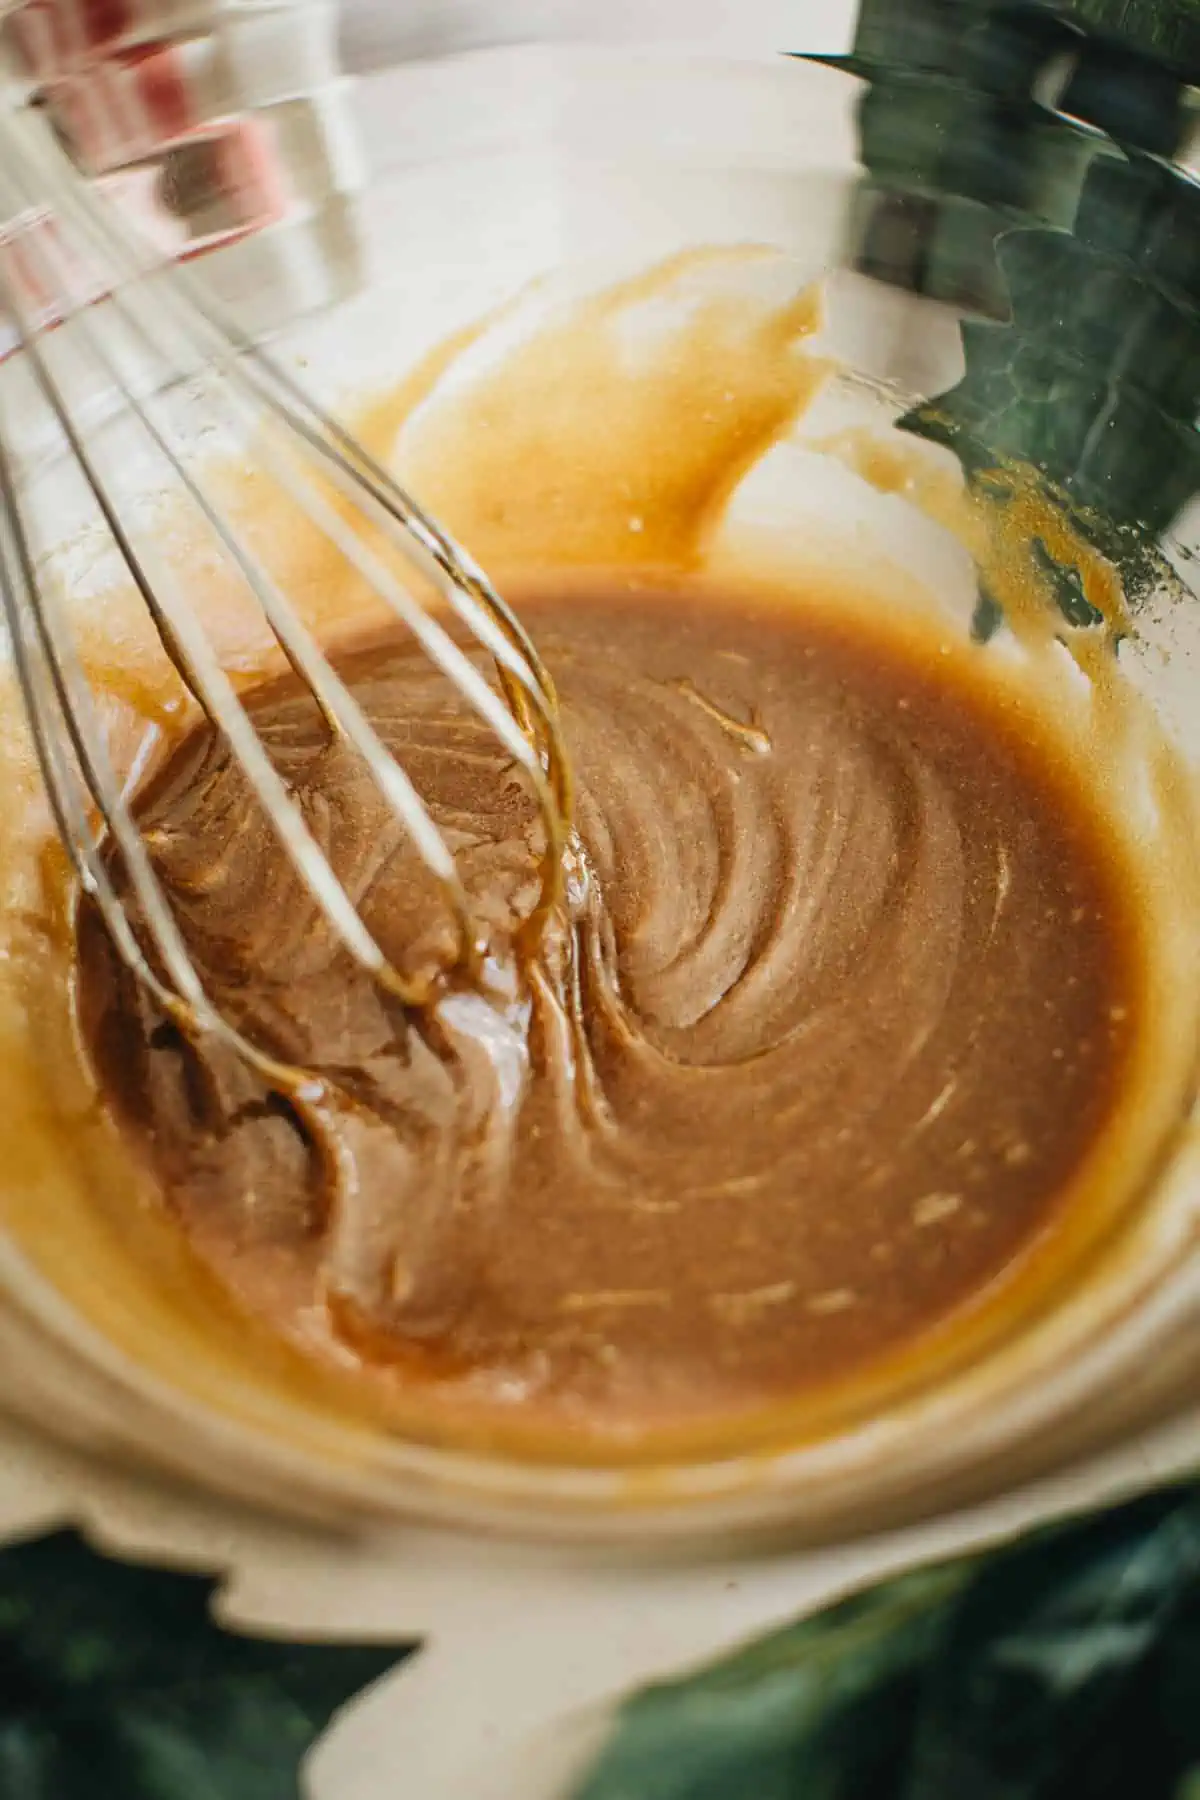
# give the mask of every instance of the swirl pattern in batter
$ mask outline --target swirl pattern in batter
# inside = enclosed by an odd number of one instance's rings
[[[176,749],[143,797],[142,818],[204,979],[260,1042],[325,1074],[331,1098],[307,1108],[274,1093],[219,1047],[187,1043],[129,978],[86,908],[81,919],[80,1009],[102,1087],[197,1250],[241,1303],[312,1355],[349,1366],[384,1394],[427,1390],[440,1410],[500,1421],[522,1407],[600,1442],[623,1442],[675,1422],[728,1420],[871,1363],[967,1306],[1036,1242],[1118,1098],[1138,1005],[1121,888],[1093,818],[979,687],[823,611],[622,578],[516,597],[558,684],[578,791],[579,845],[564,911],[532,964],[513,945],[535,897],[536,811],[491,738],[411,646],[390,640],[357,649],[340,663],[361,703],[416,782],[455,851],[491,955],[491,991],[450,990],[415,1015],[354,974],[327,938],[220,742],[198,731]],[[254,696],[256,722],[374,933],[407,972],[444,967],[455,945],[451,923],[367,778],[301,695],[279,683]]]

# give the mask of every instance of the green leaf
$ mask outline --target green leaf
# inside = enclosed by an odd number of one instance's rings
[[[300,1761],[340,1707],[402,1660],[403,1648],[302,1644],[247,1637],[220,1629],[209,1612],[212,1583],[204,1578],[105,1559],[71,1531],[0,1550],[0,1800],[298,1800]]]
[[[964,51],[969,53],[974,35],[981,30],[1043,39],[1083,33],[1160,60],[1193,79],[1200,61],[1200,0],[860,0],[854,54],[860,65],[887,63],[915,68],[953,70],[961,66]]]
[[[1200,1489],[1175,1490],[973,1557],[903,1576],[773,1636],[708,1670],[644,1691],[623,1708],[612,1736],[575,1800],[1200,1800]]]
[[[774,1636],[690,1680],[650,1690],[627,1706],[617,1736],[580,1794],[584,1800],[756,1800],[834,1800],[834,1796],[876,1793],[872,1783],[885,1781],[898,1744],[907,1740],[914,1679],[933,1650],[950,1602],[965,1578],[963,1570],[951,1568],[912,1574],[873,1593],[851,1599],[821,1617]]]
[[[1190,181],[1151,159],[1100,148],[1089,166],[1072,229],[1022,229],[1000,236],[995,258],[1008,300],[1008,322],[971,321],[962,326],[966,373],[957,388],[910,413],[905,428],[960,449],[971,442],[980,448],[976,461],[1000,457],[1032,464],[1075,503],[1104,516],[1118,528],[1139,527],[1150,536],[1166,530],[1200,485],[1200,436],[1194,423],[1200,408],[1200,193]]]
[[[853,55],[829,60],[866,78],[859,113],[862,180],[849,224],[849,255],[858,270],[979,316],[964,327],[966,376],[956,389],[913,411],[906,428],[953,447],[970,467],[1000,458],[1032,465],[1076,504],[1108,519],[1117,531],[1166,532],[1200,486],[1200,187],[1173,160],[1191,130],[1187,83],[1200,81],[1200,0],[863,0]],[[1072,69],[1052,111],[1041,96],[1063,50]]]
[[[1138,50],[1159,56],[1192,77],[1200,64],[1200,4],[1195,0],[1067,0],[1054,8],[1080,30],[1101,33]]]

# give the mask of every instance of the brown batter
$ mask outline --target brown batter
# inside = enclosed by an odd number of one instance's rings
[[[440,1408],[500,1422],[517,1407],[613,1442],[667,1422],[728,1420],[871,1363],[980,1296],[1042,1232],[1117,1102],[1139,1006],[1125,897],[1092,815],[984,684],[814,608],[621,577],[513,595],[558,683],[575,774],[582,855],[539,964],[520,968],[511,934],[534,900],[535,812],[492,741],[418,654],[394,641],[355,651],[340,666],[453,843],[493,956],[490,995],[453,990],[425,1015],[407,1015],[334,952],[221,747],[202,732],[180,746],[145,797],[143,819],[209,989],[260,1043],[329,1077],[328,1102],[298,1109],[217,1048],[188,1046],[127,976],[90,913],[81,920],[81,1013],[101,1081],[199,1251],[246,1306],[316,1355],[358,1368],[386,1394],[430,1386]],[[258,726],[379,941],[404,968],[439,966],[454,934],[366,776],[297,693],[275,684],[254,699]]]

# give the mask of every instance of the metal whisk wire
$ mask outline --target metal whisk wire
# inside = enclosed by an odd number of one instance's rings
[[[193,278],[165,263],[88,196],[43,122],[31,114],[0,115],[0,204],[8,218],[53,219],[57,233],[26,233],[23,249],[59,309],[56,321],[36,318],[13,273],[11,234],[0,246],[0,306],[17,336],[20,353],[179,674],[248,776],[288,857],[326,921],[355,961],[406,1003],[425,1001],[429,990],[399,975],[370,933],[268,755],[199,618],[128,530],[111,480],[94,455],[46,341],[51,323],[70,330],[199,514],[222,555],[256,600],[277,642],[333,730],[351,744],[440,887],[458,926],[460,966],[474,968],[481,954],[454,859],[411,781],[381,740],[276,581],[227,519],[200,471],[175,449],[159,408],[197,356],[238,425],[260,435],[264,418],[287,429],[286,448],[261,434],[261,465],[405,627],[493,732],[531,787],[545,826],[540,896],[526,928],[535,933],[558,895],[570,812],[569,778],[552,685],[523,628],[474,563],[367,452],[271,357],[206,299]],[[276,1083],[305,1078],[244,1037],[206,993],[105,745],[96,705],[58,598],[38,574],[11,445],[0,421],[0,593],[31,733],[55,820],[84,890],[93,897],[121,955],[168,1013],[187,1029],[217,1033]],[[113,275],[103,309],[141,356],[147,349],[171,378],[144,394],[114,353],[62,243],[78,242]],[[500,697],[432,611],[406,589],[393,564],[369,544],[361,527],[434,582],[443,605],[492,656],[501,686]],[[155,958],[146,955],[103,855],[106,841],[119,852]],[[353,507],[355,525],[322,492],[317,479]]]

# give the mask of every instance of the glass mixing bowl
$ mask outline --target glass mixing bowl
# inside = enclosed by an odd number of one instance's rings
[[[588,1467],[474,1454],[409,1440],[345,1409],[229,1325],[218,1296],[184,1280],[170,1242],[145,1247],[130,1227],[131,1167],[93,1135],[95,1104],[68,1077],[71,1026],[28,979],[29,916],[41,906],[45,826],[17,712],[11,709],[0,774],[9,819],[33,819],[3,869],[10,935],[0,966],[0,1125],[3,1131],[0,1360],[6,1400],[51,1429],[278,1509],[339,1517],[401,1512],[513,1529],[607,1537],[725,1534],[771,1525],[821,1535],[927,1508],[1036,1470],[1182,1400],[1198,1293],[1194,1242],[1200,1183],[1190,1126],[1196,1030],[1196,866],[1189,782],[1200,766],[1200,629],[1186,528],[1166,542],[1124,539],[1132,593],[1121,667],[1170,759],[1171,782],[1132,784],[1112,825],[1153,852],[1156,873],[1145,894],[1163,950],[1138,1128],[1145,1179],[1115,1213],[1078,1211],[1072,1241],[988,1330],[767,1445],[648,1467]],[[834,370],[794,426],[746,471],[706,552],[718,563],[733,545],[856,571],[962,644],[981,634],[981,569],[955,518],[962,471],[951,452],[896,429],[916,403],[952,388],[963,366],[955,311],[846,269],[847,228],[858,189],[855,81],[796,63],[725,65],[656,55],[509,50],[389,71],[364,81],[360,105],[377,175],[363,205],[372,279],[336,312],[294,327],[279,346],[319,396],[347,417],[465,327],[493,319],[473,355],[501,355],[541,306],[573,306],[637,271],[658,270],[630,339],[669,340],[708,283],[760,316],[819,282],[825,319],[811,346]],[[48,569],[62,579],[92,648],[137,683],[137,640],[67,471],[31,439],[26,476]],[[103,427],[105,447],[153,514],[156,469],[119,422]],[[1065,654],[1055,665],[1063,709],[1087,725],[1088,687]],[[245,445],[194,427],[196,458],[236,459]],[[225,649],[251,667],[256,647],[232,630]],[[401,463],[420,482],[420,430]],[[1038,500],[1040,528],[1051,539],[1053,502]],[[1063,527],[1084,562],[1096,552]]]

